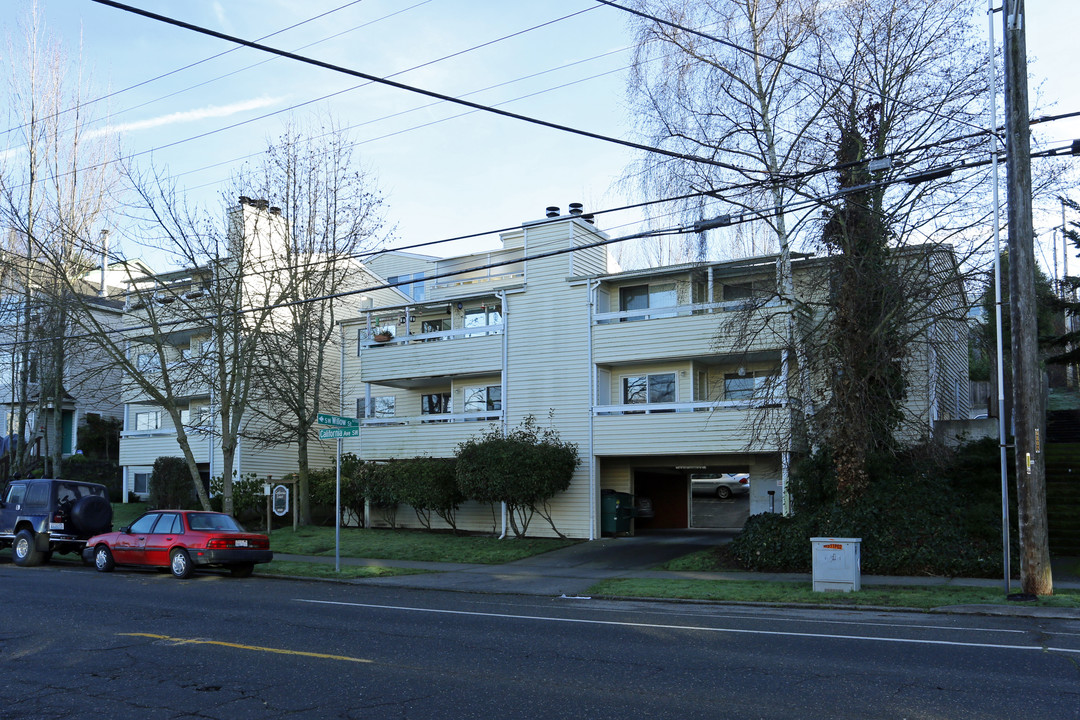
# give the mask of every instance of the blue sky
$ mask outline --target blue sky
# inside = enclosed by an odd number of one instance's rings
[[[175,176],[194,198],[220,209],[219,194],[233,169],[280,132],[288,112],[257,118],[329,95],[334,97],[292,111],[302,118],[316,108],[327,108],[353,130],[361,155],[386,194],[398,244],[409,244],[516,225],[542,216],[544,206],[583,202],[587,210],[621,205],[628,199],[616,184],[633,150],[481,113],[461,114],[467,110],[389,88],[362,84],[355,79],[242,48],[121,93],[102,103],[128,152],[152,152],[153,162]],[[265,43],[384,77],[430,61],[439,61],[393,78],[454,96],[496,86],[468,98],[493,105],[537,93],[504,106],[511,111],[616,137],[632,138],[625,102],[625,74],[631,37],[625,14],[589,0],[550,0],[540,3],[475,0],[365,0],[270,38]],[[98,93],[118,91],[230,49],[229,44],[83,0],[48,0],[39,6],[48,32],[61,40],[70,56],[81,53]],[[1027,30],[1033,83],[1044,106],[1055,112],[1080,111],[1080,83],[1075,82],[1075,29],[1080,26],[1080,4],[1071,0],[1028,0]],[[132,4],[253,40],[345,4],[349,0],[161,0],[132,0]],[[1054,142],[1080,137],[1080,121],[1056,123],[1044,131]],[[494,237],[446,246],[432,253],[451,254],[496,246]],[[16,12],[7,12],[0,31],[17,40]],[[604,217],[600,225],[615,232],[635,217]],[[442,61],[447,56],[515,33],[522,33]],[[169,147],[165,146],[240,122],[238,126]]]

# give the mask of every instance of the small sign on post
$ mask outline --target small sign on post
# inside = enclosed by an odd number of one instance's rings
[[[274,487],[272,497],[272,506],[274,514],[280,517],[287,514],[289,507],[289,492],[287,486],[280,484]]]

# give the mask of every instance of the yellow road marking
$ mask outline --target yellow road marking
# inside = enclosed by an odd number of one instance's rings
[[[179,645],[188,644],[214,645],[238,649],[265,652],[277,654],[292,655],[334,660],[362,663],[374,663],[374,660],[336,655],[283,649],[248,645],[221,641],[177,638],[163,635],[144,633],[117,633],[121,636],[142,637],[170,641]]]

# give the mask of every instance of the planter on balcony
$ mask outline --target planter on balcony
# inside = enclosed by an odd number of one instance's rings
[[[390,341],[393,337],[392,333],[386,332],[381,332],[373,335],[373,341],[379,343],[385,343]]]

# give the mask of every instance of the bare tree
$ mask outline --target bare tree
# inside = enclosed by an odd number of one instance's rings
[[[10,45],[8,55],[13,58],[9,87],[11,120],[15,127],[0,170],[0,216],[9,230],[10,246],[4,256],[6,281],[21,294],[12,340],[12,383],[18,407],[18,438],[26,438],[30,404],[35,405],[37,418],[48,417],[51,425],[46,435],[50,475],[59,476],[61,469],[64,406],[70,385],[69,358],[72,348],[68,336],[72,292],[92,292],[81,280],[92,265],[83,242],[101,220],[110,198],[113,175],[105,161],[109,154],[108,135],[89,136],[87,127],[93,118],[87,111],[83,94],[88,84],[80,65],[70,63],[59,47],[46,36],[35,5],[27,15],[20,50]],[[25,447],[19,464],[26,462]]]
[[[856,428],[857,414],[838,425],[838,413],[857,413],[858,402],[846,402],[835,371],[837,331],[857,329],[910,350],[913,344],[935,342],[933,328],[960,285],[937,272],[904,272],[904,246],[918,244],[929,258],[928,244],[961,243],[961,259],[968,260],[985,233],[975,230],[988,217],[983,174],[951,171],[976,156],[986,85],[979,42],[970,23],[974,0],[846,0],[834,4],[805,0],[712,0],[705,2],[638,2],[650,18],[640,22],[637,70],[630,87],[642,129],[652,140],[694,155],[723,160],[725,167],[646,156],[631,172],[652,195],[661,189],[672,195],[700,189],[723,202],[707,214],[759,219],[770,226],[778,246],[776,294],[782,302],[775,310],[765,311],[769,297],[755,302],[742,333],[745,341],[761,330],[762,311],[785,313],[788,326],[783,379],[793,407],[818,408],[810,437],[831,438],[838,427]],[[898,358],[864,336],[849,347],[865,351],[857,363],[853,357],[843,381],[851,384],[853,369],[867,374],[854,384],[882,402],[882,418],[891,415],[902,398],[902,387],[887,382]],[[878,315],[878,323],[837,312],[837,299],[874,285],[866,273],[870,257],[878,272],[897,277],[890,285],[904,306]],[[794,246],[824,249],[832,260],[814,275],[823,284],[794,293],[790,254]],[[856,479],[863,474],[861,449],[848,462]],[[922,172],[934,183],[896,183]],[[868,310],[870,306],[847,303],[848,310]]]
[[[276,285],[290,304],[267,317],[260,340],[261,347],[256,368],[263,393],[253,407],[266,420],[256,438],[266,444],[296,443],[299,481],[298,508],[301,523],[310,523],[310,445],[319,411],[337,410],[340,390],[336,372],[340,341],[334,295],[372,279],[362,268],[358,254],[375,246],[383,227],[383,199],[370,174],[359,166],[347,134],[328,116],[321,126],[290,126],[268,149],[258,169],[240,181],[251,188],[281,211],[288,232],[277,260]]]

